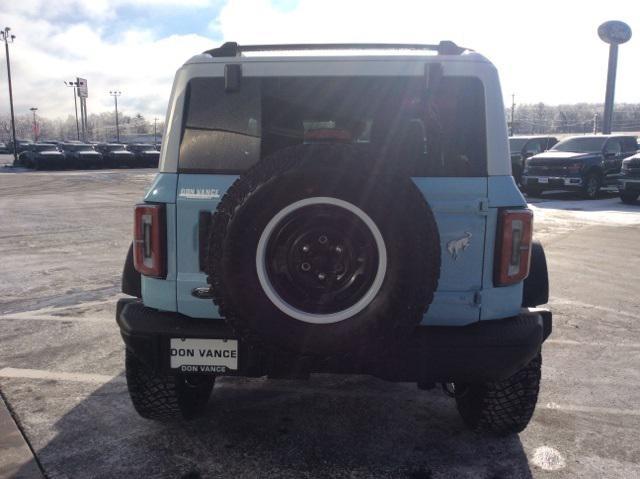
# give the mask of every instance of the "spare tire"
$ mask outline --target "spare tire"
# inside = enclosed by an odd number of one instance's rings
[[[377,160],[360,145],[312,144],[286,148],[264,159],[240,176],[223,197],[214,215],[209,240],[207,272],[212,295],[221,313],[240,338],[262,347],[315,356],[354,354],[389,347],[412,332],[425,314],[436,290],[440,271],[440,243],[437,225],[429,205],[408,175],[393,174],[391,168],[378,166],[384,164],[393,165],[393,159]]]

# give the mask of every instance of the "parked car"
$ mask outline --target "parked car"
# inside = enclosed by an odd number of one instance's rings
[[[102,155],[94,149],[93,145],[82,143],[70,142],[59,145],[65,156],[65,165],[67,168],[80,169],[99,168],[103,166],[103,162]]]
[[[137,167],[146,167],[157,168],[159,161],[159,151],[155,149],[152,144],[147,144],[139,143],[137,144],[131,144],[127,145],[127,149],[135,155],[135,160],[134,165]]]
[[[193,58],[179,70],[173,86],[162,161],[158,174],[134,214],[134,239],[125,263],[122,291],[133,297],[118,301],[116,317],[126,346],[126,378],[131,399],[140,416],[160,420],[194,417],[205,409],[216,376],[301,377],[318,372],[371,374],[390,381],[415,381],[423,389],[445,382],[465,422],[472,428],[504,435],[524,430],[534,412],[541,378],[541,344],[551,332],[551,312],[528,308],[548,302],[548,280],[543,248],[532,240],[532,213],[511,177],[505,121],[497,70],[485,57],[443,41],[439,46],[424,46],[425,54],[405,56],[380,51],[380,45],[350,45],[339,59],[304,51],[314,46],[281,46],[283,50],[300,49],[298,57],[267,56],[256,62],[242,55],[243,48],[232,42]],[[308,135],[319,124],[325,133]]]
[[[509,142],[512,171],[513,176],[517,183],[521,184],[521,178],[524,167],[525,160],[533,156],[548,150],[558,142],[557,138],[552,136],[514,136],[509,138]]]
[[[105,167],[113,168],[124,167],[131,167],[135,165],[135,154],[127,150],[124,144],[112,143],[108,143],[104,144],[99,144],[94,148],[103,155],[103,162]]]
[[[602,186],[616,186],[623,159],[634,154],[637,149],[636,137],[624,135],[590,135],[570,137],[558,143],[549,151],[533,156],[526,160],[525,167],[522,178],[522,187],[526,193],[533,196],[540,195],[542,191],[550,189],[567,189],[581,191],[586,198],[593,199],[597,197]]]
[[[4,142],[0,142],[0,154],[5,154],[10,153],[10,152],[6,143]]]
[[[56,169],[63,168],[66,162],[64,154],[58,149],[56,145],[48,143],[36,143],[27,146],[18,156],[15,166],[21,166],[38,170],[43,169]]]
[[[621,200],[625,203],[632,204],[637,200],[640,195],[640,152],[622,161],[621,174],[618,183],[618,187]]]
[[[33,144],[34,142],[31,140],[18,139],[20,140],[16,140],[16,153],[19,154],[25,150],[28,146]],[[13,146],[13,142],[11,139],[7,144],[7,148],[8,148],[10,153],[13,153],[14,148]]]

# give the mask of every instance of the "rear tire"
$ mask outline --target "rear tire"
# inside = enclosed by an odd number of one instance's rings
[[[620,192],[620,197],[622,202],[626,204],[634,204],[640,195],[640,193],[638,192]]]
[[[479,384],[455,384],[455,397],[458,410],[464,421],[472,430],[479,432],[487,432],[502,436],[520,432],[526,428],[534,412],[538,397],[541,375],[541,356],[539,353],[533,360],[512,376],[504,380]]]
[[[129,393],[134,407],[140,416],[149,419],[166,422],[191,419],[200,415],[204,412],[214,383],[214,378],[208,377],[196,377],[197,382],[191,382],[183,375],[171,376],[154,371],[127,350],[125,360],[126,377]]]

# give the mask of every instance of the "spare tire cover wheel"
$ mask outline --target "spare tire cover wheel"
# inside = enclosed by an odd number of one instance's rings
[[[425,199],[410,179],[387,174],[363,175],[372,165],[362,149],[352,145],[301,145],[282,150],[263,160],[236,180],[221,201],[212,222],[208,260],[208,273],[214,299],[224,317],[242,339],[268,347],[299,353],[321,355],[347,354],[372,348],[379,351],[411,333],[422,318],[433,298],[440,270],[440,243],[435,219]]]

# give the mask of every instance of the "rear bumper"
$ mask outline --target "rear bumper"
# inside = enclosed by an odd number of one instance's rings
[[[292,377],[313,373],[368,374],[392,381],[443,382],[460,381],[479,382],[503,379],[513,374],[535,356],[552,329],[552,314],[546,309],[523,309],[520,315],[512,318],[481,321],[464,327],[418,327],[412,337],[383,356],[368,355],[347,360],[310,358],[259,350],[239,340],[238,371],[228,371],[223,375]],[[127,349],[153,369],[171,373],[169,365],[169,339],[177,338],[238,339],[224,321],[213,319],[196,319],[175,313],[161,312],[144,306],[140,300],[126,298],[118,301],[116,318]]]

